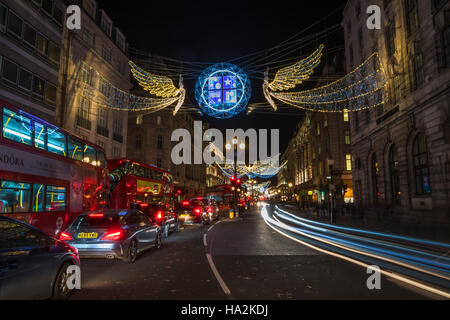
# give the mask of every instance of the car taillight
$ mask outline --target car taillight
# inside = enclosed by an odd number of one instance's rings
[[[189,206],[190,204],[190,202],[188,201],[183,201],[182,204],[184,206]]]
[[[92,213],[87,215],[91,218],[103,218],[104,216],[104,214],[102,213]]]
[[[210,207],[209,206],[207,210],[209,213],[213,212],[213,209]]]
[[[123,235],[123,233],[120,229],[119,231],[115,231],[109,232],[102,237],[101,240],[116,241],[121,239]]]
[[[72,236],[68,233],[67,232],[63,232],[59,235],[59,239],[62,241],[68,241],[73,240]]]
[[[201,208],[195,208],[194,211],[197,215],[201,214],[201,210],[202,212]]]
[[[157,214],[157,219],[162,219],[163,215],[162,216],[162,211],[158,211]]]

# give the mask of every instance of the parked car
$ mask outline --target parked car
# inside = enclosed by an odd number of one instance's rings
[[[75,219],[67,229],[60,234],[60,239],[77,248],[79,253],[80,257],[96,257],[112,259],[116,258],[129,262],[135,262],[139,253],[152,247],[160,248],[162,243],[162,236],[160,227],[149,219],[147,215],[136,209],[105,209],[103,210],[83,213]]]
[[[71,291],[67,286],[68,270],[71,265],[79,266],[80,262],[77,249],[59,240],[49,236],[37,228],[16,220],[0,216],[0,299],[45,299],[49,298],[64,299],[70,295]]]
[[[145,213],[150,219],[160,226],[162,231],[162,235],[164,238],[169,236],[170,232],[179,231],[181,222],[179,221],[177,211],[167,209],[165,206],[156,204],[142,203],[133,205],[138,209]]]

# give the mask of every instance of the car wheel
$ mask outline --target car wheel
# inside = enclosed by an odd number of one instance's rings
[[[56,300],[63,300],[68,298],[69,297],[72,290],[69,289],[67,285],[67,281],[69,276],[68,272],[68,268],[74,264],[71,263],[65,263],[59,270],[57,274],[53,288],[53,293],[52,298]]]
[[[127,262],[132,263],[133,263],[136,261],[138,253],[138,246],[137,241],[136,239],[132,239],[129,245],[127,255]]]
[[[162,242],[162,237],[161,232],[158,232],[156,237],[155,240],[155,248],[157,249],[161,248]]]

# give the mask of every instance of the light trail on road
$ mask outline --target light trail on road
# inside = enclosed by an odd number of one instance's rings
[[[365,267],[375,264],[383,266],[382,272],[388,276],[446,298],[450,298],[449,287],[450,289],[450,258],[431,252],[419,249],[412,245],[423,244],[444,249],[450,247],[449,245],[437,242],[375,232],[359,229],[336,226],[309,220],[294,215],[277,207],[273,214],[269,214],[268,207],[264,206],[261,210],[261,214],[266,224],[279,233],[293,240],[320,251]],[[387,240],[402,240],[402,245]],[[367,236],[356,236],[347,232],[362,234]],[[377,240],[369,237],[369,236],[378,236]],[[404,245],[409,240],[410,246]],[[385,238],[380,241],[379,237]],[[366,263],[369,259],[370,265]],[[434,287],[428,283],[439,287]]]

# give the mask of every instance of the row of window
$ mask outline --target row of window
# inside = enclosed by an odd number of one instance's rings
[[[67,200],[65,187],[37,184],[1,180],[0,187],[0,213],[16,213],[39,212],[58,212],[66,210]]]
[[[23,19],[4,6],[0,4],[0,31],[6,32],[22,42],[27,47],[36,52],[40,56],[45,58],[49,61],[56,65],[60,65],[61,48],[55,43],[49,40],[32,26],[24,21]]]
[[[95,166],[106,167],[106,158],[103,152],[68,135],[52,127],[6,108],[3,108],[2,126],[3,130],[3,137],[16,142],[22,143],[27,145],[72,159],[89,163]]]
[[[52,106],[56,105],[57,90],[56,86],[49,82],[44,80],[37,75],[20,66],[12,61],[0,55],[0,76],[4,84],[18,89],[24,93],[32,97]]]
[[[30,0],[30,1],[35,7],[46,15],[55,23],[60,27],[62,27],[64,22],[64,12],[62,8],[57,5],[56,6],[56,1],[52,0]]]

